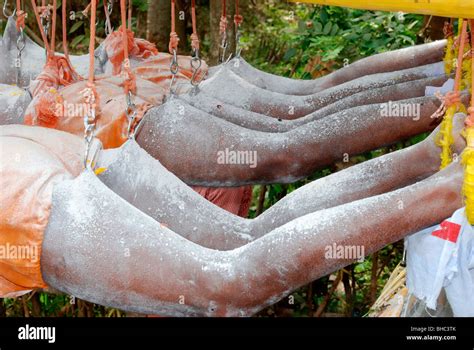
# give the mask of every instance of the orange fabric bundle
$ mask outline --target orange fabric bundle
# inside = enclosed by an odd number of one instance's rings
[[[108,57],[113,66],[113,74],[115,75],[120,73],[122,64],[125,58],[124,51],[124,38],[121,26],[118,30],[108,35],[103,44]],[[133,32],[127,28],[128,48],[128,53],[129,57],[145,59],[158,54],[158,50],[154,44],[144,39],[136,39]]]
[[[84,131],[83,116],[90,113],[90,106],[85,102],[84,91],[87,87],[87,81],[80,81],[63,88],[59,91],[51,89],[46,93],[35,98],[28,108],[25,114],[25,124],[56,128],[82,137]],[[126,97],[121,86],[122,82],[121,76],[96,79],[96,89],[100,98],[96,110],[96,135],[103,144],[104,148],[115,148],[123,144],[127,139],[128,120],[125,111],[127,106]],[[134,99],[139,119],[152,106],[161,104],[165,93],[164,89],[157,85],[142,79],[137,79],[137,94]]]
[[[41,274],[40,261],[43,236],[48,221],[51,205],[52,186],[59,181],[77,176],[81,172],[84,148],[83,141],[79,138],[69,134],[42,128],[34,128],[16,125],[9,125],[0,127],[0,174],[0,185],[2,189],[0,193],[0,297],[15,297],[28,292],[33,289],[46,287]]]
[[[52,88],[57,89],[61,86],[66,86],[78,80],[78,76],[66,58],[61,56],[49,55],[42,72],[31,83],[30,90],[33,96],[36,96],[45,92]]]

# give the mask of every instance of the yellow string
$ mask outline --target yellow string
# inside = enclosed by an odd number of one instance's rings
[[[452,152],[451,147],[454,143],[454,139],[452,133],[454,115],[458,112],[466,113],[466,107],[461,103],[448,107],[440,127],[440,131],[436,138],[436,144],[442,148],[441,153],[441,162],[440,169],[442,169],[449,165],[452,161]],[[451,63],[457,61],[460,45],[457,46],[454,53],[455,58],[453,59],[449,56],[453,54],[452,50],[453,44],[451,43],[448,37],[448,46],[446,50],[445,60],[445,70],[450,74],[455,65]],[[458,19],[458,40],[461,39],[463,23],[463,19]],[[453,41],[452,36],[451,41]]]
[[[436,145],[442,148],[441,153],[441,164],[440,169],[442,169],[449,165],[452,161],[452,156],[451,145],[455,142],[452,134],[453,124],[453,119],[455,112],[456,114],[457,107],[455,104],[447,109],[446,113],[440,126],[440,131],[436,139]]]
[[[454,49],[453,51],[454,40],[453,36],[449,36],[447,39],[447,44],[446,46],[444,59],[445,71],[446,75],[450,75],[452,73],[454,66],[453,61],[454,63]]]
[[[466,127],[463,132],[463,136],[465,137],[467,146],[462,155],[462,163],[464,166],[464,179],[462,191],[465,204],[465,210],[468,222],[472,225],[474,224],[474,146],[474,127]],[[471,57],[469,61],[470,64],[468,68],[468,79],[470,80],[471,88],[471,94],[474,93],[473,66],[473,62],[474,58]],[[473,39],[474,31],[474,21],[471,21],[471,45],[474,46],[474,37]],[[474,99],[471,99],[471,108],[474,108]],[[473,117],[472,113],[468,118],[469,119]],[[471,123],[466,124],[471,126]]]
[[[464,130],[463,134],[466,138],[467,146],[462,155],[462,163],[464,166],[464,181],[462,191],[464,198],[466,209],[466,213],[468,221],[472,225],[474,222],[474,146],[474,128],[471,127]]]

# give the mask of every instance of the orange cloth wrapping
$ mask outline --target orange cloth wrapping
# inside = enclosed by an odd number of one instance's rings
[[[87,81],[80,81],[59,90],[51,89],[46,93],[38,95],[30,105],[25,113],[25,124],[53,128],[71,133],[82,137],[84,132],[83,116],[89,112],[89,106],[86,102],[84,92],[87,86]],[[121,146],[127,139],[128,120],[125,114],[126,106],[126,97],[121,86],[122,81],[120,76],[96,79],[96,90],[99,96],[99,100],[96,109],[96,137],[100,139],[103,144],[104,148],[115,148]],[[134,102],[137,107],[139,117],[143,115],[150,106],[162,104],[164,90],[158,85],[142,79],[137,79],[137,94],[134,98]]]
[[[197,186],[192,186],[193,190],[209,201],[233,214],[246,218],[248,215],[252,197],[252,186],[233,187],[221,188],[213,188]]]
[[[121,27],[118,30],[108,35],[103,43],[108,57],[113,66],[113,75],[120,73],[122,64],[124,60],[123,33]],[[151,56],[158,54],[158,51],[155,44],[143,39],[135,38],[134,34],[131,30],[127,29],[128,45],[128,55],[129,57],[145,59]]]
[[[0,194],[0,297],[15,297],[28,292],[32,289],[46,287],[41,274],[40,262],[43,234],[48,221],[51,204],[51,196],[54,183],[79,174],[82,169],[83,143],[81,139],[69,134],[42,128],[34,128],[15,125],[0,127],[0,186],[2,190]]]

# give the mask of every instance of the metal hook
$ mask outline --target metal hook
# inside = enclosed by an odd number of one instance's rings
[[[16,43],[17,49],[17,57],[15,62],[16,74],[16,85],[20,88],[21,69],[22,64],[21,60],[22,56],[22,53],[26,46],[26,42],[23,28],[20,28],[20,35],[19,35]]]
[[[84,167],[87,168],[91,167],[91,164],[88,164],[88,160],[90,149],[91,143],[94,137],[96,114],[95,108],[92,107],[90,111],[90,117],[86,112],[83,119],[84,123],[84,137],[86,144],[84,163]]]
[[[15,15],[16,13],[16,9],[15,7],[11,15],[10,16],[7,14],[7,10],[8,0],[5,0],[3,6],[3,13],[4,17],[8,18]]]
[[[137,110],[136,106],[133,101],[132,97],[132,93],[129,91],[126,97],[127,106],[126,110],[126,114],[128,121],[127,136],[129,139],[133,139],[135,135],[135,130],[132,130],[133,126],[134,126],[137,115]]]
[[[106,9],[107,13],[107,17],[104,25],[105,29],[105,32],[106,36],[107,36],[112,33],[114,29],[113,28],[111,25],[110,18],[111,13],[112,15],[113,9],[113,1],[111,0],[107,0],[107,5]]]
[[[196,87],[199,85],[200,81],[196,81],[196,78],[200,69],[202,65],[202,61],[199,55],[199,50],[195,50],[194,55],[191,59],[190,63],[193,73],[190,82],[192,86]]]
[[[225,59],[227,47],[228,47],[228,44],[226,35],[224,33],[219,50],[219,63],[223,63]]]
[[[170,90],[170,95],[173,95],[174,93],[173,89],[172,88],[175,82],[177,73],[179,72],[179,67],[177,57],[177,53],[175,49],[173,49],[173,55],[172,60],[170,64],[170,71],[172,75],[172,79],[171,79],[169,88]]]
[[[241,34],[239,29],[237,28],[235,36],[236,36],[236,49],[235,56],[236,58],[240,58],[242,49],[240,45]]]
[[[170,70],[173,75],[176,75],[178,73],[179,69],[179,67],[177,59],[177,53],[175,49],[173,49],[173,57],[170,66]]]
[[[17,47],[17,49],[21,54],[23,50],[24,50],[26,46],[26,42],[24,33],[24,29],[22,28],[20,28],[20,34],[18,38],[16,43]]]

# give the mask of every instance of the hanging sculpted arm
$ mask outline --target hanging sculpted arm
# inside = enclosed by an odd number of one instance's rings
[[[388,73],[383,73],[362,77],[308,96],[298,96],[286,95],[265,90],[249,84],[230,70],[225,66],[211,78],[201,83],[199,87],[200,93],[204,93],[231,105],[276,118],[287,119],[296,119],[307,115],[341,99],[366,90],[385,87],[401,82],[411,81],[428,77],[439,77],[444,75],[442,63]],[[350,107],[350,102],[345,108]]]
[[[434,96],[398,101],[398,103],[416,108],[416,117],[396,117],[389,111],[385,116],[379,104],[356,107],[305,125],[285,133],[265,133],[246,129],[209,115],[203,116],[199,113],[183,113],[178,100],[172,100],[160,107],[151,109],[146,115],[137,138],[138,143],[150,154],[189,185],[218,186],[235,186],[260,183],[290,183],[309,175],[315,170],[343,158],[344,154],[354,155],[366,151],[433,129],[439,121],[431,117],[441,103]]]
[[[333,245],[363,247],[365,254],[369,254],[388,244],[422,228],[438,223],[462,205],[461,197],[462,169],[459,164],[454,164],[433,177],[403,189],[310,214],[283,225],[260,239],[232,251],[222,252],[201,247],[181,237],[132,206],[107,188],[89,171],[74,180],[62,182],[54,187],[51,212],[44,238],[41,260],[43,277],[48,285],[88,301],[129,311],[174,316],[240,316],[251,315],[281,299],[295,289],[352,262],[352,259],[333,259],[326,255],[327,247]]]
[[[368,75],[405,69],[437,62],[442,61],[446,44],[446,40],[442,40],[435,42],[382,53],[356,61],[326,76],[312,80],[303,80],[291,79],[267,73],[253,67],[241,58],[236,58],[230,61],[226,66],[246,81],[260,88],[279,93],[290,95],[309,95],[317,93],[331,87]],[[213,76],[222,66],[218,66],[210,69],[210,76]]]
[[[246,110],[221,101],[207,94],[203,93],[193,94],[194,93],[180,95],[179,98],[187,103],[182,106],[186,108],[188,104],[191,105],[203,113],[208,113],[235,124],[249,129],[267,132],[285,132],[313,121],[318,120],[343,110],[359,106],[377,103],[381,103],[425,96],[425,90],[427,86],[440,86],[448,79],[443,75],[439,75],[441,76],[425,78],[367,90],[355,94],[338,100],[320,109],[305,116],[291,120],[278,118],[272,118],[259,113]]]
[[[130,141],[110,157],[108,150],[103,153],[104,160],[97,165],[107,169],[99,175],[101,181],[114,192],[131,204],[178,234],[193,242],[205,247],[221,250],[230,250],[241,246],[263,236],[272,230],[292,220],[310,213],[386,192],[409,185],[433,174],[440,168],[440,148],[434,144],[439,131],[439,126],[427,139],[411,147],[370,160],[314,181],[287,195],[255,219],[245,219],[231,214],[212,204],[197,194],[150,156],[134,142]],[[462,129],[465,116],[461,114],[455,116],[453,132],[455,139],[454,151],[459,155],[465,144],[459,133]]]

